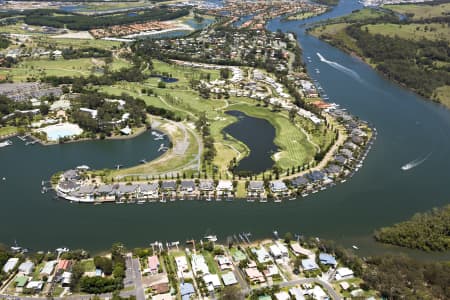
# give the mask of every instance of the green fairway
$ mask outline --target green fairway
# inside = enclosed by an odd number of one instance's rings
[[[81,76],[88,76],[91,72],[91,68],[95,65],[92,59],[88,58],[84,58],[82,59],[75,59],[71,60],[57,59],[58,60],[42,59],[26,60],[21,62],[13,68],[9,69],[0,69],[0,74],[6,75],[16,82],[23,82],[27,81],[27,78],[35,78],[37,79],[43,76],[72,76],[76,77]]]

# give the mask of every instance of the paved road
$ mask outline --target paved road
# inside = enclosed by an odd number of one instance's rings
[[[342,299],[340,296],[333,288],[329,283],[317,278],[303,278],[301,279],[293,280],[285,282],[280,283],[279,285],[281,288],[304,284],[307,283],[314,283],[319,284],[325,289],[332,299],[336,300],[340,300]]]
[[[142,278],[140,268],[140,263],[138,258],[131,258],[131,264],[132,270],[134,277],[134,281],[136,292],[136,299],[139,300],[145,300],[145,296],[144,289],[142,283]]]

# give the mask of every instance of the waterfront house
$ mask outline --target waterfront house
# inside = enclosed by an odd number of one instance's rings
[[[116,187],[118,187],[111,184],[102,184],[96,189],[95,194],[101,201],[115,201],[116,197]]]
[[[271,192],[275,194],[278,193],[284,193],[288,192],[288,189],[286,185],[283,181],[279,180],[275,181],[270,182],[270,188]]]
[[[14,269],[18,263],[19,262],[19,258],[9,258],[8,260],[3,267],[3,272],[8,273]]]
[[[302,259],[301,263],[303,271],[309,271],[318,270],[319,268],[319,267],[315,261],[314,259]]]
[[[349,159],[351,159],[353,156],[352,150],[351,152],[349,149],[344,148],[340,150],[340,152],[341,154]]]
[[[248,192],[253,193],[264,193],[265,190],[264,183],[263,181],[250,181],[247,188]]]
[[[81,185],[79,189],[77,190],[76,195],[77,197],[86,199],[92,201],[94,200],[95,185]]]
[[[120,184],[117,189],[117,195],[120,201],[127,200],[135,200],[137,197],[138,188],[139,186],[135,184]]]
[[[72,261],[63,259],[59,261],[57,266],[56,269],[58,271],[62,270],[63,271],[68,271],[71,266],[71,262]]]
[[[346,164],[347,160],[344,156],[340,155],[336,155],[334,158],[334,160],[337,164],[342,165]]]
[[[324,172],[315,170],[316,171],[314,171],[310,173],[306,174],[306,177],[312,182],[316,182],[321,180],[325,178],[325,176]]]
[[[298,188],[306,186],[308,184],[309,180],[303,176],[299,176],[291,180],[291,184],[294,188]]]
[[[331,164],[326,167],[328,168],[325,168],[326,173],[327,173],[331,176],[336,176],[341,172],[342,168],[339,166],[335,164]]]
[[[67,194],[71,193],[79,189],[80,188],[80,184],[75,181],[70,180],[68,181],[60,181],[57,187],[58,191],[63,192],[61,193]]]
[[[233,193],[234,189],[232,181],[228,180],[219,180],[218,184],[216,188],[218,197],[223,197],[227,199],[229,199],[233,197]]]
[[[159,185],[157,182],[151,182],[149,183],[145,183],[139,184],[139,199],[145,199],[150,200],[154,199],[155,201],[158,197]]]
[[[194,275],[199,276],[197,275],[201,274],[205,275],[210,273],[209,270],[208,266],[206,263],[204,256],[199,254],[192,254],[191,259],[192,269],[194,273]]]
[[[177,187],[177,183],[174,181],[162,181],[161,186],[162,196],[161,194],[162,200],[165,200],[166,198],[170,198],[171,201],[175,200],[176,196]]]
[[[258,263],[263,263],[270,262],[271,260],[271,258],[269,254],[263,246],[259,247],[261,248],[252,248],[251,251],[256,255]]]
[[[157,256],[155,255],[148,257],[148,271],[152,274],[157,274],[159,270],[160,264]]]
[[[18,270],[21,273],[25,275],[29,275],[33,272],[34,268],[34,263],[28,260],[19,265]]]
[[[57,261],[50,261],[46,262],[42,270],[41,269],[40,275],[44,276],[48,276],[52,274],[54,270],[55,266],[57,263]]]
[[[208,200],[212,200],[210,199],[214,197],[214,182],[211,180],[201,180],[199,184],[199,188],[200,194],[201,196],[206,198]]]
[[[231,272],[223,273],[222,276],[222,280],[225,286],[228,286],[237,284],[238,282],[233,272],[229,271]]]
[[[292,251],[296,256],[303,255],[307,256],[309,257],[314,255],[314,254],[311,250],[303,248],[299,243],[292,243],[290,246],[292,250]]]
[[[182,180],[180,184],[180,191],[184,199],[185,198],[189,198],[191,199],[195,197],[196,187],[195,182],[192,180]]]
[[[81,178],[78,171],[76,170],[71,169],[64,172],[62,176],[63,178],[63,180],[70,181],[76,181],[81,179]]]
[[[359,145],[363,144],[364,140],[362,137],[355,135],[354,134],[351,138],[352,142],[358,145]]]
[[[336,280],[342,280],[349,279],[354,277],[354,274],[352,270],[346,267],[341,267],[336,270],[336,274],[335,276]]]
[[[232,263],[228,257],[223,255],[217,255],[215,258],[219,266],[222,271],[225,270],[233,270]]]
[[[320,253],[319,256],[319,260],[321,264],[326,265],[330,265],[334,267],[337,265],[337,261],[336,261],[335,257],[330,254],[326,253]]]
[[[176,257],[175,258],[175,262],[177,267],[178,277],[183,277],[183,273],[188,272],[189,270],[187,260],[185,256],[178,256]]]

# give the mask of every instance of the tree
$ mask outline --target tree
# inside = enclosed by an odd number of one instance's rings
[[[293,234],[290,232],[286,232],[284,236],[284,239],[285,243],[289,244],[293,239]]]
[[[224,288],[221,294],[221,298],[219,299],[226,300],[238,300],[245,299],[244,296],[241,291],[237,286],[228,286]]]

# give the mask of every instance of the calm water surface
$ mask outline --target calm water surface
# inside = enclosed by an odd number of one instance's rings
[[[246,144],[251,151],[249,155],[241,160],[236,168],[236,171],[250,171],[256,174],[263,172],[269,169],[273,166],[274,162],[271,157],[278,149],[274,143],[275,133],[275,128],[267,120],[248,116],[240,111],[228,111],[227,113],[238,118],[238,121],[226,127],[224,131],[240,141]]]
[[[143,158],[156,156],[158,144],[148,135],[125,141],[102,141],[44,147],[38,146],[25,146],[16,139],[13,147],[0,149],[0,177],[8,177],[0,183],[0,241],[11,244],[16,238],[21,245],[35,249],[53,249],[58,246],[81,247],[94,251],[108,248],[114,241],[123,241],[129,246],[144,246],[155,240],[169,241],[199,238],[208,233],[214,233],[223,239],[234,233],[251,231],[254,238],[267,237],[275,229],[281,232],[287,231],[336,240],[347,246],[358,245],[362,255],[386,252],[399,252],[398,248],[379,245],[372,240],[371,233],[375,228],[403,220],[415,213],[449,203],[450,135],[450,112],[384,79],[364,63],[312,37],[305,35],[300,25],[306,21],[282,22],[275,20],[269,24],[270,30],[296,31],[306,58],[312,59],[307,64],[313,78],[319,81],[332,102],[337,102],[354,114],[374,124],[379,132],[378,138],[362,169],[346,183],[299,200],[276,204],[247,203],[243,201],[211,203],[178,201],[173,203],[140,205],[80,205],[52,199],[50,194],[40,195],[40,182],[54,172],[84,163],[100,168],[112,166],[117,163],[134,164]],[[344,0],[337,8],[321,17],[308,19],[307,23],[333,16],[343,15],[361,6],[355,1]],[[423,164],[406,172],[400,169],[403,164],[429,153],[430,157]],[[414,255],[425,258],[448,257],[448,255],[423,255],[419,252],[408,251]],[[316,52],[335,64],[320,62]],[[314,68],[321,70],[318,75]]]

